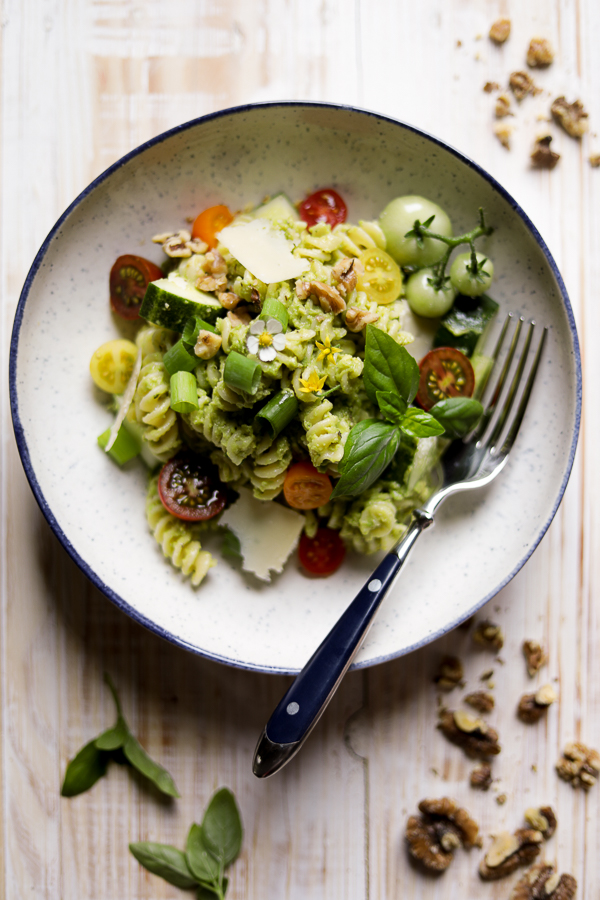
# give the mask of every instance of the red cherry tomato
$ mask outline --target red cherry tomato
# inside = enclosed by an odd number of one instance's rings
[[[294,464],[289,468],[285,478],[283,490],[286,501],[291,507],[302,510],[315,509],[327,503],[333,490],[330,478],[326,474],[320,473],[308,460]]]
[[[468,358],[457,349],[450,347],[440,347],[429,352],[419,363],[420,376],[417,400],[423,409],[428,411],[440,400],[458,396],[471,397],[475,386],[475,378],[473,368]]]
[[[158,280],[164,276],[159,267],[147,259],[133,255],[123,255],[116,260],[112,267],[109,280],[110,288],[110,303],[114,312],[125,319],[136,319],[149,282]]]
[[[298,554],[301,565],[311,574],[321,576],[328,576],[337,571],[344,559],[346,551],[344,544],[337,531],[326,528],[320,528],[312,539],[303,533],[300,539]]]
[[[332,228],[336,225],[345,222],[347,215],[347,208],[345,202],[336,191],[331,188],[325,188],[317,191],[306,198],[299,206],[300,217],[306,222],[309,227],[319,223],[329,224]]]
[[[212,518],[221,512],[226,502],[226,494],[212,469],[203,459],[187,454],[180,454],[167,462],[160,472],[158,482],[158,491],[162,504],[168,512],[180,519],[191,522],[203,521]]]
[[[192,227],[192,238],[198,238],[203,241],[211,248],[216,247],[218,242],[217,234],[233,221],[233,216],[227,206],[223,205],[218,205],[209,208],[200,213],[195,220]]]

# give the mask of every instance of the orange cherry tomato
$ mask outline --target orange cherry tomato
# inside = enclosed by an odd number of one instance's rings
[[[346,550],[344,544],[337,531],[326,528],[320,528],[314,537],[310,539],[304,532],[300,539],[298,554],[301,565],[311,574],[321,576],[327,576],[333,574],[340,566],[344,559]]]
[[[233,221],[233,216],[227,206],[223,205],[218,205],[209,208],[200,213],[194,221],[192,229],[192,238],[198,238],[206,243],[211,248],[216,247],[218,242],[216,235]]]
[[[288,470],[284,483],[283,490],[286,501],[292,508],[304,510],[315,509],[327,503],[333,490],[330,478],[326,474],[320,473],[308,460],[293,464]]]
[[[132,320],[138,318],[141,305],[149,282],[161,279],[163,274],[160,268],[152,262],[139,256],[127,254],[119,257],[112,266],[109,279],[110,291],[110,303],[114,312],[123,318]]]
[[[426,354],[419,364],[420,376],[417,400],[423,409],[428,411],[439,401],[453,397],[472,397],[475,385],[475,378],[473,368],[469,359],[460,351],[452,347],[439,347]]]

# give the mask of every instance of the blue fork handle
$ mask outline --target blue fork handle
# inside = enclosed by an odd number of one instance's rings
[[[385,557],[306,664],[272,714],[257,744],[253,764],[253,771],[256,776],[262,778],[272,775],[285,765],[299,750],[327,706],[356,654],[362,645],[378,609],[400,571],[420,533],[434,522],[432,515],[424,510],[416,510],[412,523],[398,546]]]

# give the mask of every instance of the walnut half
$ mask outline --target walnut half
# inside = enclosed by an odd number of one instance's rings
[[[522,647],[525,658],[529,676],[533,677],[547,661],[547,657],[545,651],[539,642],[532,640],[524,640]]]
[[[450,710],[442,710],[437,726],[448,740],[461,747],[470,758],[486,758],[500,753],[501,748],[498,742],[498,733],[482,719],[476,718],[461,710],[455,712]]]
[[[526,61],[528,66],[533,67],[548,67],[554,61],[554,52],[550,43],[546,38],[535,37],[531,39],[527,52]]]
[[[551,113],[553,117],[570,136],[577,138],[581,138],[584,133],[588,130],[588,114],[585,110],[581,101],[577,100],[569,104],[564,96],[560,96],[554,100],[551,106]]]
[[[440,690],[446,691],[450,691],[459,685],[462,681],[464,672],[462,662],[458,657],[450,656],[444,656],[441,661],[439,668],[434,680]]]
[[[424,799],[419,804],[420,816],[409,816],[406,828],[406,838],[410,855],[428,870],[434,872],[444,872],[452,862],[454,850],[461,846],[468,848],[479,844],[479,829],[477,824],[470,816],[467,811],[459,807],[454,800],[444,797],[439,799]]]
[[[500,18],[493,23],[489,32],[489,38],[498,45],[504,43],[510,35],[511,29],[511,20],[508,18]]]
[[[491,693],[484,691],[476,691],[466,695],[463,700],[479,712],[484,713],[490,712],[494,708],[495,704],[494,698]]]
[[[580,742],[574,742],[566,745],[563,751],[563,755],[556,764],[556,769],[559,777],[571,783],[574,788],[582,787],[586,790],[595,785],[600,771],[600,754],[594,749],[589,748]]]
[[[543,839],[541,832],[531,829],[518,829],[513,835],[508,832],[501,832],[494,836],[492,845],[481,862],[479,868],[479,874],[482,880],[489,881],[501,879],[509,875],[521,866],[530,864],[537,857],[540,852]]]
[[[501,627],[487,620],[478,623],[472,635],[474,642],[479,645],[498,652],[504,645],[504,637]]]
[[[549,148],[552,138],[549,134],[537,139],[530,155],[533,167],[541,169],[553,169],[560,159],[560,155]]]
[[[517,710],[517,715],[520,720],[527,724],[532,724],[538,722],[546,713],[549,706],[556,701],[557,695],[551,684],[542,686],[535,694],[524,694],[521,698]]]
[[[509,86],[518,101],[522,101],[529,93],[533,94],[535,90],[535,86],[532,78],[526,71],[514,71],[509,78]]]
[[[510,900],[550,900],[572,900],[575,896],[577,888],[576,878],[569,874],[558,875],[554,866],[541,861],[529,869],[515,885],[510,895]]]

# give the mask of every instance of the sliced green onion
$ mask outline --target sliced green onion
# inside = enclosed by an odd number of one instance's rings
[[[236,351],[231,351],[227,357],[223,372],[223,379],[226,384],[234,389],[241,390],[250,394],[254,394],[258,388],[261,376],[261,368],[259,362],[251,359],[242,355]]]
[[[180,371],[191,372],[199,363],[198,358],[187,348],[182,339],[181,339],[164,354],[163,362],[170,376]]]
[[[128,431],[122,423],[119,429],[116,438],[107,453],[112,459],[120,465],[123,465],[130,460],[138,455],[140,451],[140,443],[138,439]],[[111,432],[111,428],[107,428],[97,439],[99,446],[104,450],[108,444]]]
[[[180,370],[171,376],[170,383],[171,402],[170,405],[175,412],[182,413],[189,413],[198,408],[197,383],[195,376],[190,372]]]
[[[271,437],[274,438],[289,424],[296,415],[298,410],[298,402],[294,393],[290,391],[281,391],[269,400],[256,416],[266,427]]]
[[[188,349],[193,350],[197,340],[200,331],[205,330],[213,333],[217,333],[216,327],[208,323],[198,316],[191,316],[186,322],[182,334],[181,340]]]
[[[269,318],[276,318],[282,325],[284,333],[288,324],[288,313],[286,307],[278,300],[274,298],[266,298],[263,304],[259,318],[266,322]]]

